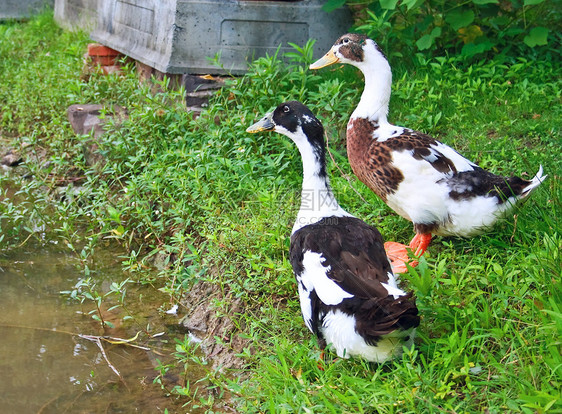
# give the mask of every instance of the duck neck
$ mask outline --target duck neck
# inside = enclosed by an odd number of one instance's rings
[[[303,166],[303,178],[301,194],[301,203],[299,212],[293,229],[293,233],[299,229],[307,225],[313,224],[326,217],[348,215],[339,205],[333,194],[326,171],[325,164],[325,152],[324,148],[313,147],[309,142],[297,144],[302,158]]]
[[[381,125],[387,123],[387,117],[391,92],[392,78],[392,73],[389,65],[386,59],[381,55],[377,54],[375,57],[362,63],[359,67],[363,74],[365,79],[365,86],[360,101],[351,118],[366,118]]]

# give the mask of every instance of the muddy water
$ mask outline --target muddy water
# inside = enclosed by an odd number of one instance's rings
[[[55,244],[35,245],[30,242],[16,252],[0,253],[0,413],[135,413],[182,412],[180,403],[169,397],[152,381],[158,373],[155,369],[158,359],[166,363],[174,347],[174,333],[168,329],[177,321],[176,317],[165,313],[169,307],[168,298],[153,287],[131,283],[127,285],[126,312],[121,308],[106,310],[118,301],[110,301],[105,305],[104,317],[115,324],[115,328],[104,331],[87,313],[95,307],[92,303],[76,303],[61,295],[60,291],[71,289],[83,275],[74,256]],[[111,247],[97,249],[95,253],[94,277],[103,281],[97,289],[102,293],[106,293],[111,282],[125,280],[117,254]],[[121,338],[131,338],[140,332],[136,344],[150,347],[148,351],[127,346],[102,343],[107,359],[103,355],[97,344],[78,335],[109,335]],[[166,379],[172,387],[179,380],[171,375]],[[164,331],[164,335],[151,339],[147,332],[154,334]],[[110,368],[108,361],[116,368],[120,377]],[[123,321],[123,315],[133,315],[132,319]]]

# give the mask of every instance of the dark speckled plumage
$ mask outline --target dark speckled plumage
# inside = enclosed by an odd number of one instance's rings
[[[455,200],[464,200],[480,196],[495,197],[499,203],[505,202],[508,198],[522,194],[524,190],[532,182],[515,176],[509,177],[498,176],[479,167],[475,167],[473,171],[460,172],[452,177],[447,179],[450,189],[449,196]]]

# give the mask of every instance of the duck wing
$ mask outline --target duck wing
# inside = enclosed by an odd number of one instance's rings
[[[383,143],[388,146],[391,151],[409,151],[413,159],[426,161],[436,170],[446,176],[451,176],[459,172],[473,170],[477,165],[470,161],[448,146],[440,142],[426,134],[416,131],[405,129],[403,133],[397,136],[388,139]]]
[[[377,297],[387,297],[391,292],[384,286],[389,280],[389,272],[392,276],[391,267],[383,247],[383,240],[379,231],[354,217],[328,217],[312,225],[307,226],[294,233],[291,239],[290,259],[296,275],[303,275],[322,301],[327,304],[332,305],[338,304],[344,299],[353,297],[365,299]],[[311,260],[316,260],[314,265]]]
[[[388,140],[388,146],[394,150],[409,150],[414,159],[427,161],[434,169],[443,174],[443,178],[437,182],[445,182],[450,190],[449,195],[451,199],[456,200],[470,199],[476,197],[495,197],[500,204],[512,197],[524,196],[532,182],[515,176],[507,177],[497,175],[483,169],[476,164],[468,160],[450,147],[425,134],[410,130],[406,130],[399,136]]]

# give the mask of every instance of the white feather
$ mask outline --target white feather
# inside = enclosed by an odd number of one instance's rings
[[[431,145],[432,149],[436,150],[452,161],[456,168],[458,172],[467,171],[472,171],[477,165],[465,158],[457,152],[450,147],[437,141],[437,145]]]
[[[391,295],[396,299],[401,296],[407,295],[406,294],[406,292],[405,292],[398,287],[398,285],[397,280],[395,276],[392,272],[387,272],[388,278],[388,282],[386,283],[381,283],[386,290],[387,290],[389,295]]]
[[[383,142],[389,139],[403,134],[406,128],[393,125],[386,122],[380,125],[373,133],[373,138],[380,142]]]
[[[522,192],[522,197],[526,197],[548,177],[548,175],[543,175],[543,168],[540,164],[539,169],[539,170],[536,174],[531,181],[531,182]]]
[[[320,300],[327,305],[336,305],[342,302],[344,299],[353,297],[353,295],[347,292],[337,285],[334,281],[329,278],[327,274],[330,270],[330,266],[323,266],[325,259],[320,253],[305,251],[302,264],[304,269],[300,276],[303,284],[307,291],[315,290]]]
[[[393,152],[393,164],[400,169],[403,175],[404,179],[394,193],[387,196],[387,204],[400,215],[408,220],[419,223],[442,222],[446,221],[448,217],[448,211],[446,206],[442,201],[447,197],[449,190],[445,185],[437,183],[446,176],[439,172],[426,161],[414,159],[411,155],[409,151]],[[421,181],[424,185],[420,186]]]
[[[312,323],[312,308],[310,298],[310,292],[307,288],[303,286],[302,277],[297,275],[296,277],[297,281],[301,311],[304,320],[306,325],[312,333],[313,332]]]
[[[433,233],[437,235],[450,236],[471,237],[481,233],[492,226],[497,220],[513,207],[514,198],[513,197],[500,205],[495,197],[475,197],[468,200],[453,200],[448,197],[444,199],[444,204],[447,208],[449,212],[449,221],[445,223]]]
[[[323,324],[321,331],[328,344],[331,344],[335,349],[338,356],[343,358],[356,357],[361,357],[374,362],[383,362],[392,357],[400,354],[404,345],[411,346],[415,330],[402,331],[383,336],[379,342],[375,346],[367,344],[365,340],[355,330],[356,322],[353,316],[347,315],[339,310],[329,311],[324,317]],[[410,335],[410,339],[405,343],[402,338]]]
[[[304,123],[309,123],[314,122],[313,118],[308,115],[303,115],[303,117],[302,117],[304,121]]]
[[[401,216],[415,223],[438,223],[442,225],[433,233],[437,235],[470,237],[481,233],[490,227],[501,217],[512,208],[518,198],[512,197],[503,203],[498,203],[496,197],[476,197],[466,200],[454,200],[449,197],[450,189],[445,179],[447,175],[439,172],[428,163],[422,160],[417,160],[410,156],[409,152],[402,151],[393,153],[393,164],[401,169],[404,179],[395,192],[387,197],[387,204]],[[465,159],[452,150],[450,152],[458,155],[454,161],[459,171],[465,168],[472,170],[474,164]],[[541,178],[536,178],[537,186]],[[443,145],[439,150],[443,148],[449,148]],[[423,182],[423,187],[419,184]]]
[[[482,233],[494,225],[497,220],[511,211],[519,200],[528,196],[547,177],[543,175],[542,165],[539,170],[528,186],[523,190],[521,195],[509,197],[504,203],[498,203],[496,197],[475,197],[471,199],[459,201],[451,199],[447,197],[444,202],[449,212],[450,221],[437,230],[434,234],[445,236],[452,236],[471,237]]]

